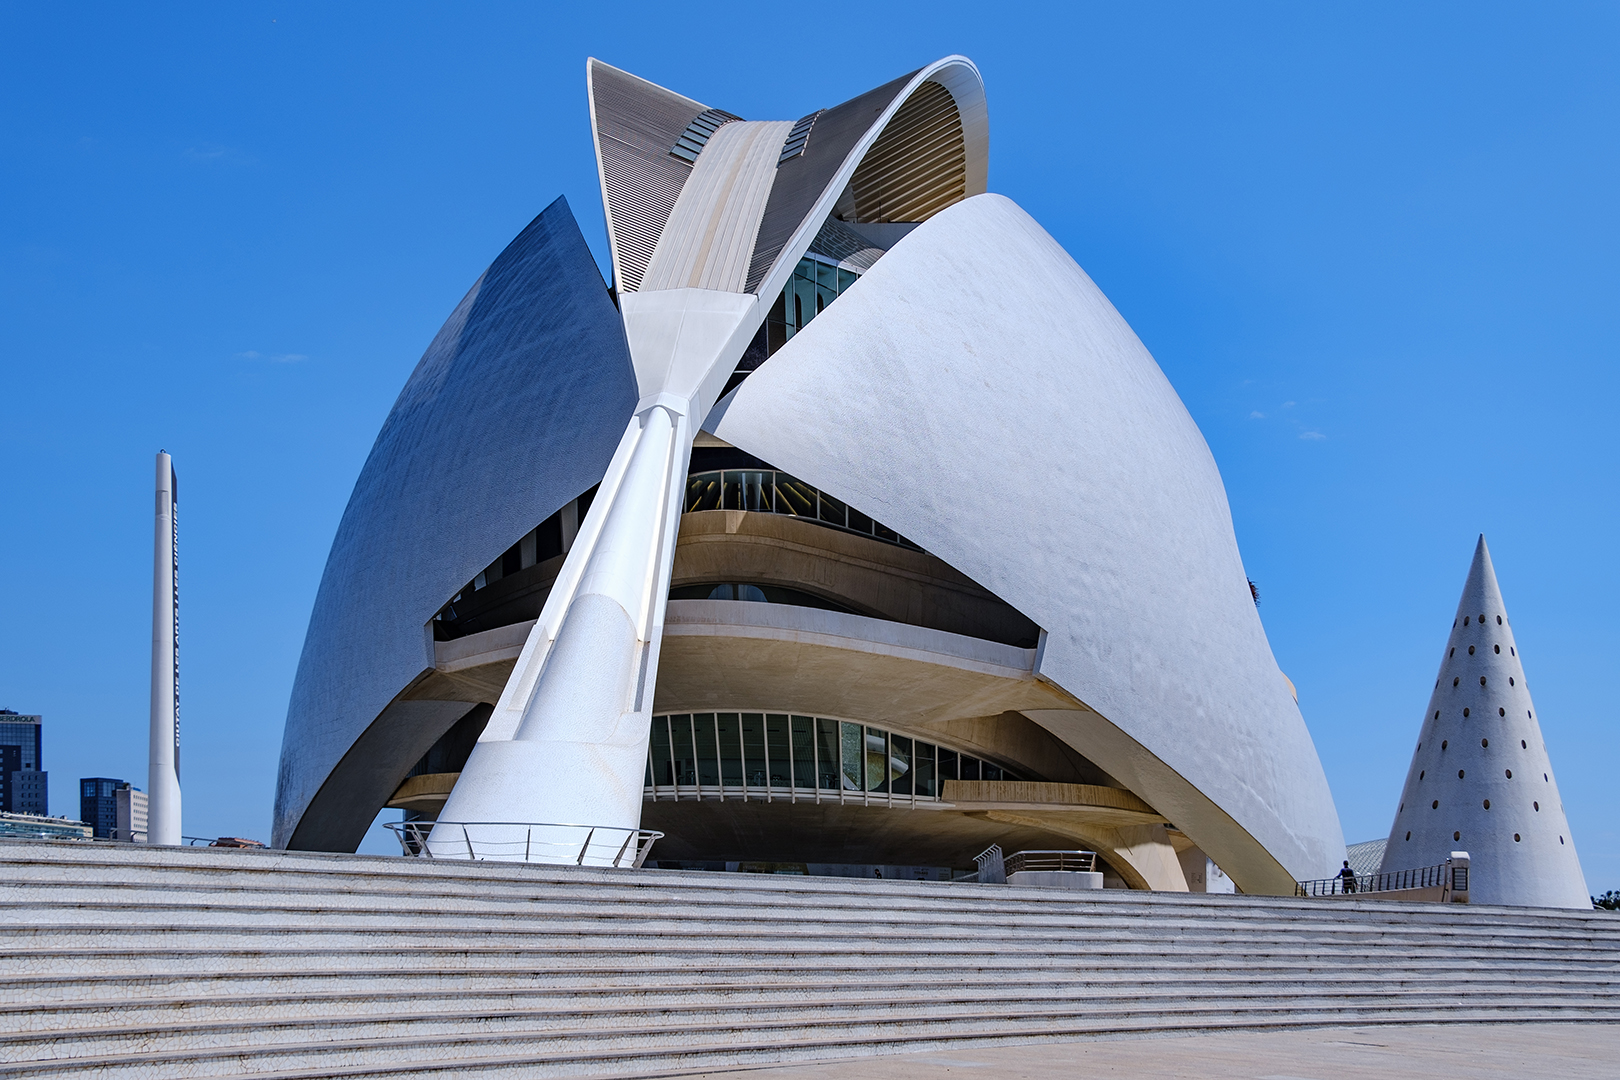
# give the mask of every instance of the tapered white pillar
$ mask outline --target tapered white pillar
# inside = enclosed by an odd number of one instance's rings
[[[160,450],[156,463],[153,618],[147,843],[179,845],[182,841],[179,771],[178,620],[178,552],[176,480],[170,455]]]
[[[639,826],[659,649],[686,472],[696,425],[707,414],[758,322],[755,296],[686,289],[627,295],[620,300],[642,397],[493,714],[427,839],[434,857],[466,857],[611,865],[623,856],[628,832]]]

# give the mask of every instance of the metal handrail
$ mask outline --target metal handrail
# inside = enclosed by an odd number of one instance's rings
[[[1005,859],[1006,874],[1034,871],[1068,871],[1095,872],[1096,852],[1077,850],[1029,850],[1015,853]]]
[[[1457,891],[1467,891],[1467,866],[1457,867],[1458,873],[1462,875],[1462,882],[1454,882],[1448,875],[1452,863],[1448,862],[1425,867],[1372,874],[1345,876],[1296,882],[1296,897],[1319,897],[1447,887]]]
[[[595,865],[625,868],[641,868],[655,841],[666,835],[660,831],[571,823],[417,821],[385,823],[385,827],[395,834],[406,856],[584,865]],[[583,839],[554,839],[557,830],[584,831]],[[436,828],[444,830],[430,847],[430,840]],[[514,831],[523,830],[520,839]]]

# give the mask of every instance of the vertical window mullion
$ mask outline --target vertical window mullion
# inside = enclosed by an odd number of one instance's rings
[[[843,727],[842,722],[834,721],[835,727],[838,761],[837,785],[840,805],[844,804],[846,800],[845,793],[846,775],[843,757]]]
[[[720,713],[715,713],[713,727],[715,739],[717,777],[717,789],[720,801],[724,802],[724,787],[725,781],[723,757],[720,738]]]
[[[913,738],[911,745],[911,757],[909,765],[911,781],[910,786],[910,807],[915,810],[917,802],[917,775],[919,752],[917,739]]]
[[[701,777],[697,751],[698,742],[696,736],[695,718],[696,714],[688,714],[688,720],[690,727],[691,737],[689,745],[693,748],[693,756],[692,763],[693,769],[693,785],[696,799],[701,800]]]
[[[820,739],[820,721],[819,717],[811,716],[810,721],[810,736],[812,748],[812,782],[815,795],[815,803],[819,805],[821,801],[819,781],[820,781],[819,747]]]

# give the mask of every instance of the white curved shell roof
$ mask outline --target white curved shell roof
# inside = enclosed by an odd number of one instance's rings
[[[394,696],[422,669],[423,624],[451,593],[523,530],[599,478],[614,415],[628,416],[634,399],[622,327],[659,314],[659,297],[695,292],[726,311],[730,336],[699,358],[716,365],[693,398],[701,416],[774,296],[831,213],[873,227],[916,227],[723,402],[709,426],[730,443],[793,473],[899,530],[1020,610],[1044,629],[1035,672],[1072,699],[1072,707],[1025,711],[1172,819],[1248,892],[1291,892],[1294,879],[1329,875],[1344,855],[1342,834],[1316,752],[1251,603],[1220,476],[1196,426],[1143,344],[1071,258],[1017,205],[985,191],[989,134],[983,84],[971,61],[952,56],[797,122],[747,122],[591,61],[592,112],[621,308],[614,314],[575,230],[542,246],[568,266],[515,280],[502,315],[537,327],[524,338],[493,317],[465,333],[454,316],[400,400],[357,487],[327,569],[291,705],[278,794],[277,844],[352,847],[352,828],[467,703],[428,702],[441,711],[402,719]],[[465,440],[469,393],[520,371],[532,392],[519,420],[483,423]],[[439,504],[462,508],[453,542],[406,537],[406,560],[376,560],[384,535],[397,540]],[[708,149],[682,160],[669,147],[706,116]],[[452,433],[460,440],[449,471],[412,463]],[[699,304],[681,296],[682,334]],[[808,128],[795,156],[790,132]]]
[[[1338,866],[1345,845],[1323,771],[1296,704],[1270,650],[1250,595],[1219,473],[1200,432],[1146,348],[1078,265],[1021,209],[1000,195],[981,195],[946,209],[919,227],[719,405],[708,425],[719,437],[832,493],[905,534],[1020,609],[1045,630],[1037,671],[1084,704],[1072,710],[1030,714],[1167,814],[1249,892],[1291,892],[1292,880],[1325,876]]]

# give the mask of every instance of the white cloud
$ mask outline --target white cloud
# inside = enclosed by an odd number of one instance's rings
[[[1257,411],[1252,411],[1249,415],[1249,419],[1263,419],[1266,417],[1264,413]]]
[[[1285,401],[1282,405],[1283,408],[1292,408],[1296,406],[1296,402],[1291,400],[1289,401]]]
[[[1299,438],[1305,440],[1324,440],[1328,437],[1318,431],[1305,431],[1300,434]]]

